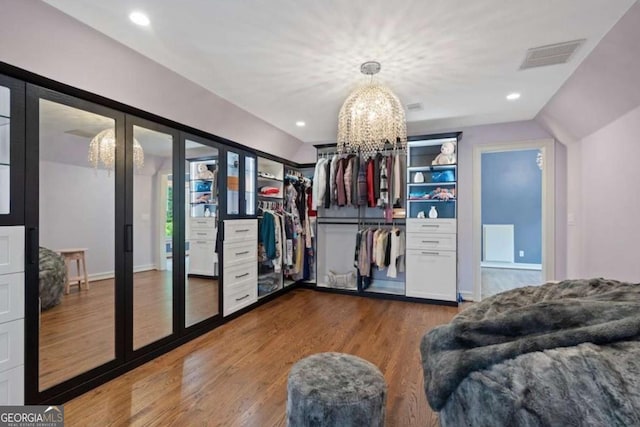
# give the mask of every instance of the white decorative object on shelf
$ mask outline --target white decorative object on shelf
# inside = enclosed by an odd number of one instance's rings
[[[431,206],[431,207],[428,214],[429,218],[433,219],[438,218],[438,214],[437,210],[435,206]]]
[[[423,183],[425,182],[424,175],[422,172],[416,172],[414,175],[413,183]]]
[[[456,163],[456,152],[455,154],[456,147],[456,143],[452,141],[445,141],[441,146],[441,151],[439,155],[433,160],[432,165],[447,165]]]
[[[426,216],[425,217],[425,213],[424,211],[420,211],[419,213],[418,211],[417,218],[425,218]]]

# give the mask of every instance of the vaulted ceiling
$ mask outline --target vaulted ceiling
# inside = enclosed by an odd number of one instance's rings
[[[335,139],[338,111],[348,93],[365,80],[359,71],[359,65],[366,60],[378,60],[383,64],[378,79],[391,87],[405,104],[422,103],[422,110],[408,112],[407,121],[427,123],[432,128],[453,127],[531,119],[536,115],[607,32],[633,4],[635,0],[529,0],[515,1],[493,0],[341,0],[242,0],[234,1],[212,0],[46,0],[46,2],[304,141],[330,141]],[[568,63],[520,71],[519,67],[528,48],[577,39],[587,40]],[[149,27],[139,27],[129,22],[128,15],[133,10],[144,11],[152,21]],[[511,92],[522,93],[520,100],[509,102],[504,97]],[[295,126],[298,120],[306,121],[306,127]]]

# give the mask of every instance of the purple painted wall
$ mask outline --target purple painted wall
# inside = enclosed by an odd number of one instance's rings
[[[121,102],[155,114],[285,158],[291,158],[301,146],[301,141],[185,78],[46,4],[36,0],[0,0],[0,60],[44,76]]]
[[[640,260],[638,246],[640,242],[640,221],[637,216],[640,211],[640,169],[638,161],[640,157],[640,106],[581,141],[582,218],[583,275],[587,277],[604,277],[640,283]]]

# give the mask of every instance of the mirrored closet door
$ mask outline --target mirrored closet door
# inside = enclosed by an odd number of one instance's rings
[[[27,312],[32,313],[29,317],[27,366],[38,369],[28,369],[28,389],[46,393],[63,390],[89,376],[94,376],[113,367],[124,355],[121,343],[123,338],[122,317],[117,315],[123,311],[122,297],[124,248],[120,236],[124,235],[124,199],[117,196],[117,188],[122,187],[124,176],[124,115],[110,109],[29,85],[27,111],[27,158],[26,193],[27,201],[26,220],[28,257],[26,269],[28,291],[27,296]],[[32,334],[35,319],[37,335]]]
[[[131,274],[132,310],[132,349],[135,351],[167,338],[177,331],[176,285],[181,263],[174,263],[174,225],[181,215],[173,185],[177,170],[177,132],[154,123],[127,116],[127,175],[128,179],[127,192],[127,247],[127,274]]]
[[[194,136],[183,135],[185,184],[184,189],[185,213],[184,236],[184,255],[185,276],[184,287],[185,305],[184,326],[190,327],[208,319],[212,319],[220,313],[220,293],[219,272],[221,268],[216,246],[221,197],[219,184],[224,171],[220,168],[224,160],[220,155],[220,150],[214,142]]]

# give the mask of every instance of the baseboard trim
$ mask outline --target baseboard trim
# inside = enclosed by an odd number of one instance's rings
[[[474,293],[471,291],[461,291],[459,292],[462,297],[464,301],[469,301],[473,302],[475,300]]]
[[[542,270],[541,264],[516,263],[511,263],[489,262],[481,262],[481,268],[504,269],[529,270]]]
[[[114,270],[110,272],[106,272],[89,274],[88,277],[89,282],[99,281],[102,280],[113,279],[115,276]],[[147,265],[143,265],[134,267],[134,273],[149,271],[153,270],[157,270],[157,267],[153,264],[149,264]]]

